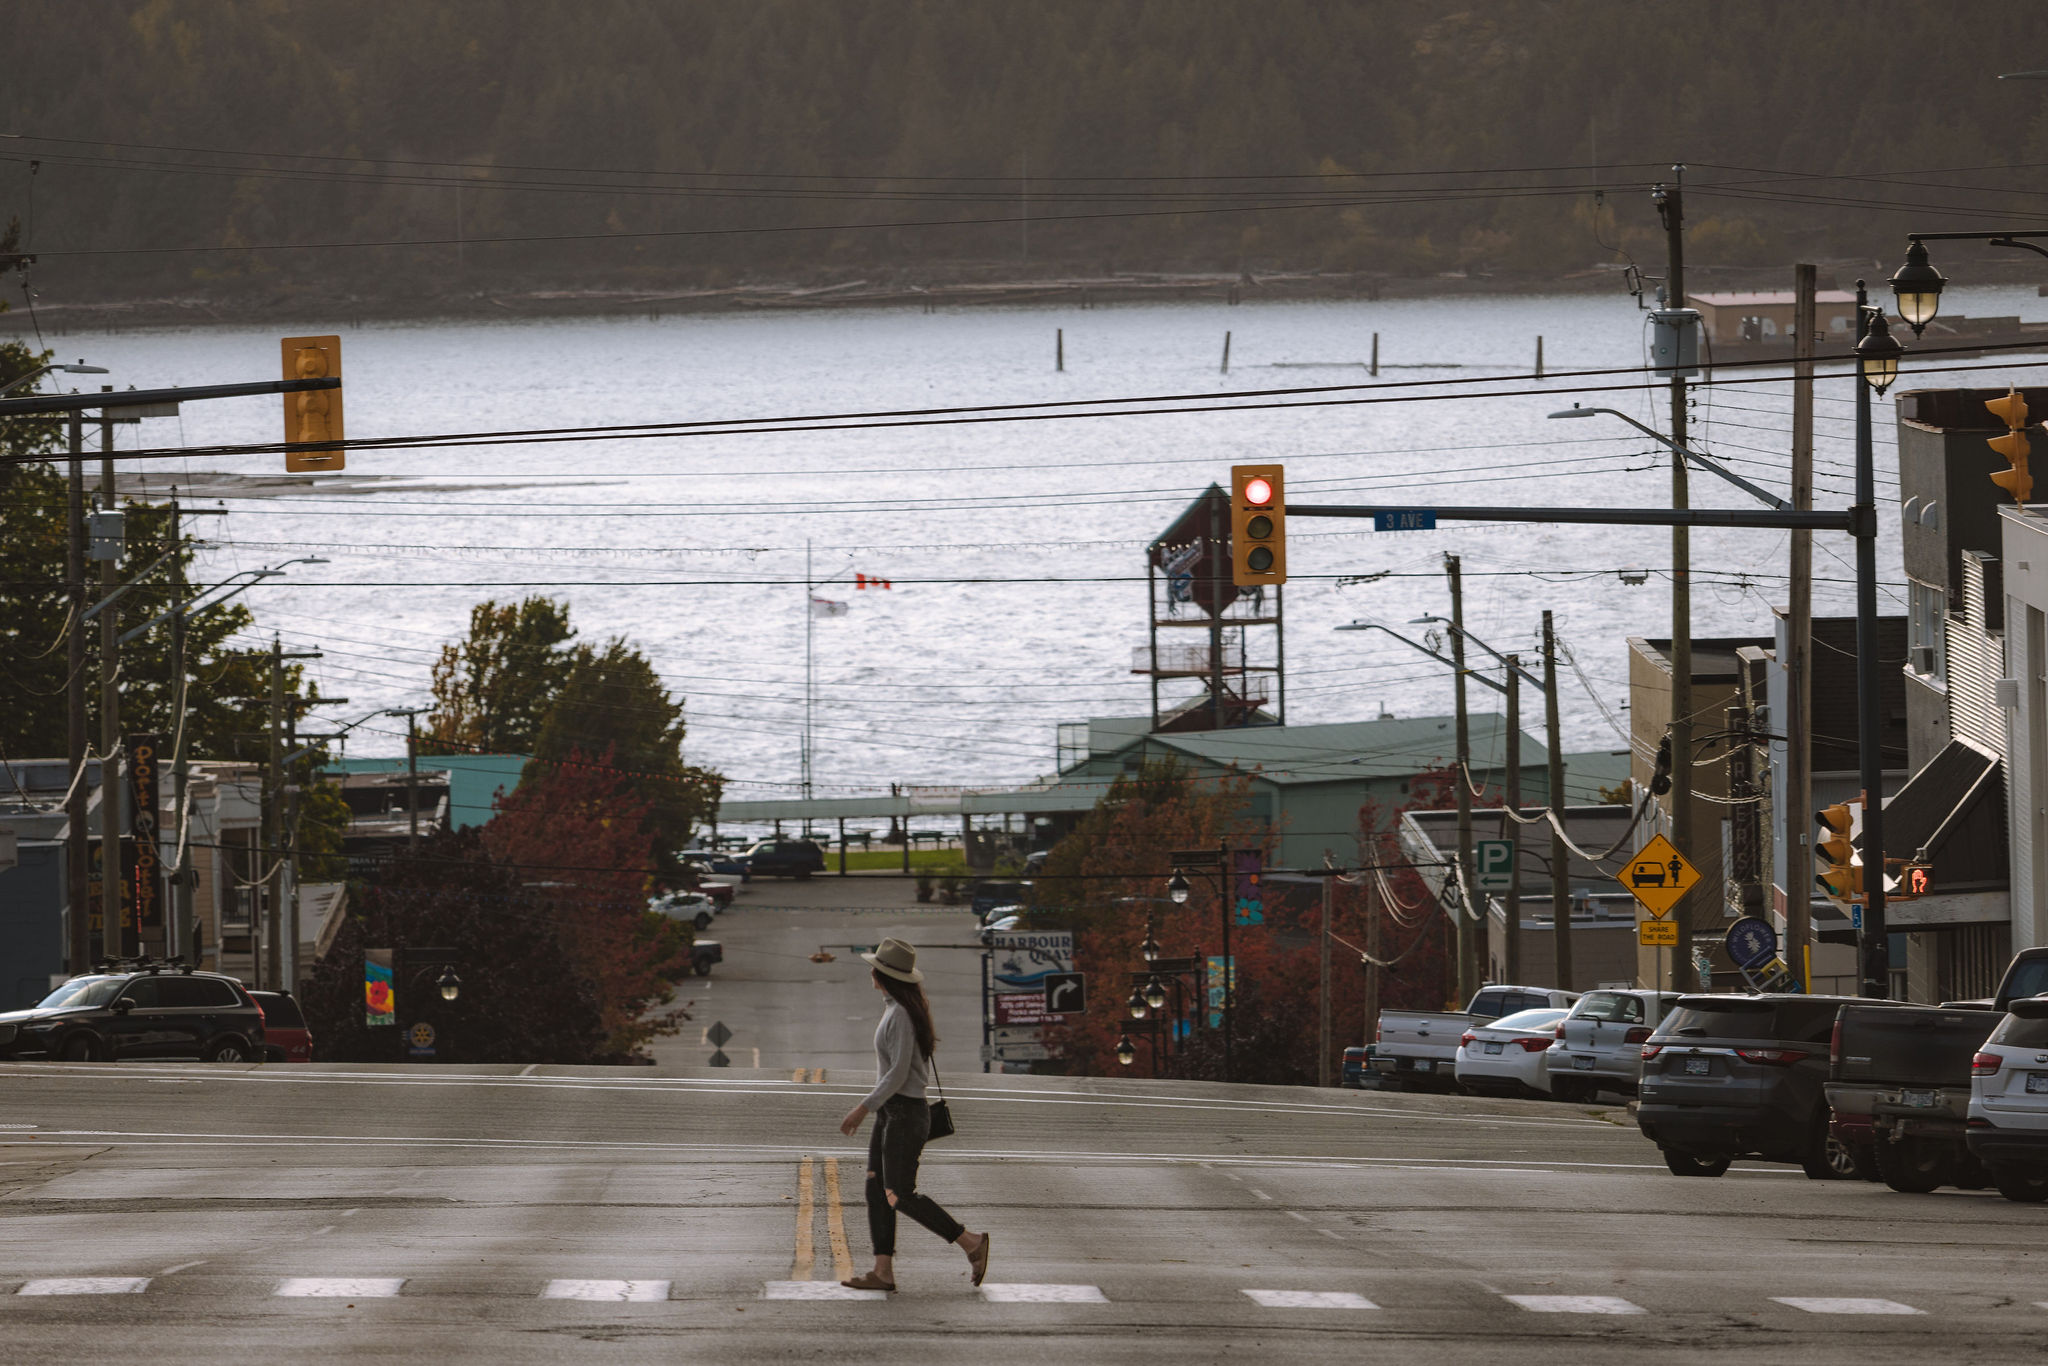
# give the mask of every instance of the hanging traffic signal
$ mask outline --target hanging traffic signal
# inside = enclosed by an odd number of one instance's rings
[[[1656,757],[1654,770],[1649,789],[1653,795],[1661,796],[1669,793],[1673,785],[1672,775],[1673,755],[1671,738],[1667,735],[1661,739]]]
[[[1831,900],[1846,903],[1860,900],[1863,895],[1863,873],[1853,841],[1856,824],[1856,814],[1851,803],[1838,803],[1816,812],[1816,819],[1824,834],[1817,844],[1815,881]]]
[[[284,393],[286,468],[288,472],[334,472],[345,468],[345,450],[325,444],[344,441],[342,390],[334,389]],[[342,376],[340,338],[336,335],[282,338],[282,378],[288,380]]]
[[[1232,466],[1232,548],[1233,582],[1237,587],[1278,586],[1286,581],[1285,518],[1283,466],[1273,464]]]
[[[2010,386],[2006,398],[1986,401],[1985,407],[2009,428],[2006,435],[1988,439],[1989,446],[2011,464],[2010,470],[1995,472],[1990,476],[1993,482],[2010,492],[2022,506],[2031,500],[2031,478],[2029,468],[2030,442],[2024,430],[2028,424],[2028,407],[2025,397]]]

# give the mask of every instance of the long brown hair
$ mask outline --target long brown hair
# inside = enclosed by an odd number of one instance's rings
[[[876,970],[873,974],[876,981],[891,998],[904,1009],[911,1019],[916,1040],[921,1053],[928,1059],[934,1054],[937,1040],[927,1000],[919,984],[901,980]]]

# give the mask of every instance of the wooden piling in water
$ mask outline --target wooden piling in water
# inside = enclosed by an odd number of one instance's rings
[[[1226,329],[1223,345],[1221,369],[1221,373],[1226,375],[1229,373],[1231,341],[1231,332]]]
[[[1056,329],[1056,372],[1064,372],[1063,329]]]
[[[1543,337],[1539,334],[1536,339],[1535,362],[1534,374],[1536,379],[1542,379],[1544,375],[1544,352]]]
[[[1371,353],[1369,368],[1369,374],[1373,377],[1377,377],[1379,370],[1379,334],[1376,332],[1372,334]]]

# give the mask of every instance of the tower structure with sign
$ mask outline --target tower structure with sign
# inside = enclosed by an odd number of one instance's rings
[[[1233,526],[1243,519],[1231,492],[1211,484],[1146,549],[1148,600],[1148,643],[1135,650],[1132,671],[1151,678],[1152,731],[1204,731],[1285,723],[1284,621],[1283,588],[1276,582],[1241,586],[1233,557]]]

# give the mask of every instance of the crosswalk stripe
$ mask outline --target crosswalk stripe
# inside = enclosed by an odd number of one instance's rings
[[[1271,1308],[1330,1308],[1372,1310],[1380,1306],[1362,1296],[1352,1292],[1330,1291],[1301,1291],[1244,1289],[1242,1293],[1261,1306]]]
[[[1770,1297],[1776,1302],[1813,1314],[1920,1315],[1923,1311],[1893,1300],[1877,1298],[1787,1297]]]
[[[31,1280],[22,1285],[16,1293],[20,1295],[45,1296],[124,1294],[140,1294],[152,1283],[150,1277],[76,1277],[72,1278],[48,1278]]]
[[[793,1300],[814,1301],[837,1300],[883,1300],[887,1298],[886,1292],[879,1290],[860,1290],[848,1288],[832,1281],[796,1280],[792,1281],[770,1281],[765,1283],[763,1298],[770,1300]]]
[[[1097,1286],[1075,1284],[989,1283],[979,1287],[984,1300],[993,1303],[1108,1303],[1107,1299]]]
[[[541,1298],[586,1301],[621,1302],[659,1302],[668,1298],[671,1283],[666,1280],[590,1280],[559,1279],[549,1281],[542,1294]]]
[[[351,1298],[349,1299],[396,1297],[405,1282],[405,1278],[288,1278],[280,1281],[274,1295],[280,1297]]]
[[[1647,1313],[1643,1308],[1625,1299],[1614,1297],[1583,1295],[1506,1295],[1505,1299],[1530,1312],[1623,1315]]]

